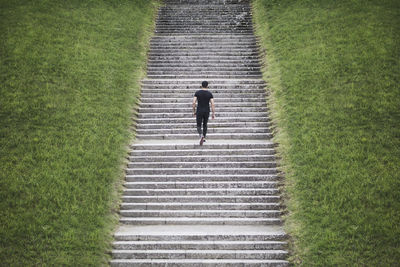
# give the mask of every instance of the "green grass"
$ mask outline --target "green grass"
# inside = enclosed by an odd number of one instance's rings
[[[129,142],[132,137],[130,133],[132,110],[139,92],[139,79],[143,77],[148,41],[152,31],[157,4],[153,0],[98,0],[94,1],[84,0],[41,0],[37,1],[19,0],[12,1],[0,0],[0,9],[0,180],[0,266],[97,266],[108,263],[106,254],[110,247],[111,233],[117,222],[113,209],[117,208],[117,194],[123,175],[123,164]]]
[[[253,0],[254,13],[257,33],[266,52],[265,78],[268,82],[272,96],[269,100],[277,127],[276,139],[280,144],[279,152],[282,157],[282,169],[285,173],[285,193],[288,214],[286,218],[287,231],[292,235],[292,261],[295,265],[308,266],[399,266],[400,258],[400,66],[400,2],[396,0],[343,1],[317,0],[298,1],[286,0]]]

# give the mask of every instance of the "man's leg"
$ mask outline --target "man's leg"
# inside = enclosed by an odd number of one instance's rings
[[[203,113],[203,136],[206,137],[207,132],[207,128],[209,127],[207,127],[209,116],[209,112],[205,112],[207,113]]]
[[[202,122],[203,118],[201,113],[199,112],[197,112],[196,115],[197,130],[200,137],[201,137],[202,132],[201,129]]]

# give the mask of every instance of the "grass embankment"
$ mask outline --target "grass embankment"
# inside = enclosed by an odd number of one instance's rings
[[[400,15],[400,2],[395,0],[347,1],[313,0],[305,1],[273,0],[253,0],[254,15],[266,54],[265,79],[269,82],[273,97],[270,101],[279,130],[276,140],[281,143],[282,168],[286,173],[286,189],[288,209],[287,227],[294,240],[294,255],[292,259],[296,265],[311,266],[398,266],[400,259],[400,103]]]
[[[92,1],[83,0],[75,1],[54,0],[50,1],[15,1],[1,0],[0,5],[0,52],[1,56],[0,87],[0,265],[7,266],[66,266],[97,266],[106,263],[105,253],[109,247],[110,233],[116,222],[116,216],[112,216],[111,209],[116,207],[116,190],[123,173],[122,166],[130,137],[129,128],[131,124],[132,107],[139,92],[139,79],[143,76],[148,40],[152,30],[156,7],[155,1],[144,0]]]

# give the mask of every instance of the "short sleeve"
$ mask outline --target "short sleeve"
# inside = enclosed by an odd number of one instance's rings
[[[199,91],[196,91],[194,95],[196,97],[200,96],[199,95]]]
[[[210,99],[213,99],[213,95],[210,91]]]

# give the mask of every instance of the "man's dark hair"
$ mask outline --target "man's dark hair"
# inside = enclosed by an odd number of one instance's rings
[[[208,82],[207,81],[203,81],[202,84],[202,88],[207,88],[208,86]]]

